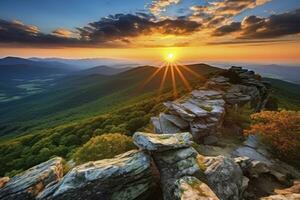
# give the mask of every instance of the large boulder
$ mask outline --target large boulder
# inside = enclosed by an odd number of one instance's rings
[[[34,199],[47,185],[52,184],[58,182],[62,178],[63,174],[63,169],[62,158],[56,157],[29,169],[22,173],[15,176],[8,181],[4,187],[0,189],[0,200],[25,200]]]
[[[176,187],[175,191],[175,195],[176,199],[181,200],[219,200],[219,199],[216,195],[207,185],[196,178],[190,176],[186,176],[179,179],[175,182]]]
[[[141,151],[133,150],[110,159],[106,159],[87,163],[74,168],[56,185],[54,185],[46,190],[46,194],[41,194],[39,199],[63,200],[68,199],[84,200],[87,199],[126,199],[130,200],[147,198],[147,194],[148,194],[152,184],[150,165],[150,157]]]
[[[192,143],[192,135],[189,133],[165,134],[155,134],[136,132],[133,137],[134,143],[141,149],[146,151],[150,151],[154,161],[160,173],[160,181],[164,199],[168,200],[171,199],[175,199],[175,191],[176,187],[175,182],[182,177],[187,176],[191,176],[200,177],[200,169],[197,162],[197,157],[198,153],[195,149],[191,147]]]
[[[216,194],[221,200],[238,200],[242,199],[245,190],[248,184],[248,178],[244,177],[241,168],[235,163],[233,159],[221,156],[216,157],[205,157],[204,164],[206,168],[205,172],[204,172],[208,182],[208,184]]]
[[[183,133],[169,134],[155,134],[139,132],[136,132],[133,136],[133,140],[136,145],[140,148],[144,150],[153,151],[164,151],[181,148],[187,147],[191,146],[192,142],[192,138],[191,134],[187,132]]]
[[[290,184],[293,179],[299,179],[300,175],[298,171],[291,166],[285,163],[273,158],[266,148],[261,144],[256,136],[249,136],[242,146],[234,150],[232,154],[235,158],[236,163],[238,163],[243,170],[246,175],[250,178],[258,178],[261,176],[270,176],[275,178],[279,183],[284,184]]]
[[[191,147],[185,148],[175,150],[171,150],[163,152],[153,152],[153,158],[156,165],[160,172],[161,185],[163,192],[164,199],[174,199],[175,191],[175,182],[179,179],[184,176],[191,176],[200,177],[201,175],[200,169],[197,162],[196,156],[197,158],[198,153]]]

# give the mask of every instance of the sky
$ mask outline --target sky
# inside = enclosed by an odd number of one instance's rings
[[[178,59],[185,62],[212,61],[233,61],[277,63],[300,63],[300,0],[150,0],[37,0],[0,0],[0,57],[11,56],[34,57],[92,58],[96,57],[109,58],[122,58],[136,60],[157,61],[170,52],[174,53]]]

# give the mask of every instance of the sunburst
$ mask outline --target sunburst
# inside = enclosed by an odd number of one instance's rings
[[[179,63],[177,59],[176,54],[173,52],[169,52],[165,54],[164,59],[165,62],[159,67],[142,83],[141,88],[145,87],[146,85],[150,83],[152,79],[156,77],[162,70],[165,70],[161,73],[163,73],[162,78],[160,81],[159,89],[158,90],[160,95],[163,90],[165,85],[166,79],[170,76],[172,84],[173,95],[175,99],[178,95],[178,92],[176,80],[176,76],[180,78],[182,82],[184,87],[189,91],[193,90],[189,82],[182,71],[185,71],[193,76],[197,78],[204,78],[199,74],[194,71],[188,66]]]

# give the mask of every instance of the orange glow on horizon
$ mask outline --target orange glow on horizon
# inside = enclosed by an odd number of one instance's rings
[[[72,58],[76,59],[83,58],[107,58],[124,59],[138,61],[145,61],[151,63],[161,63],[161,55],[166,55],[171,52],[175,52],[176,60],[180,60],[185,63],[188,62],[199,62],[220,61],[241,62],[239,61],[248,62],[257,62],[276,63],[280,62],[295,63],[300,62],[300,52],[299,50],[300,42],[287,43],[276,44],[252,45],[206,45],[194,47],[181,47],[159,48],[33,48],[11,47],[0,47],[0,56],[3,57],[7,56],[28,57],[51,57]]]

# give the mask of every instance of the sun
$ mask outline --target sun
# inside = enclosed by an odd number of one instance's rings
[[[168,53],[167,54],[165,58],[166,61],[170,63],[173,63],[175,61],[176,57],[174,53],[170,52]]]

